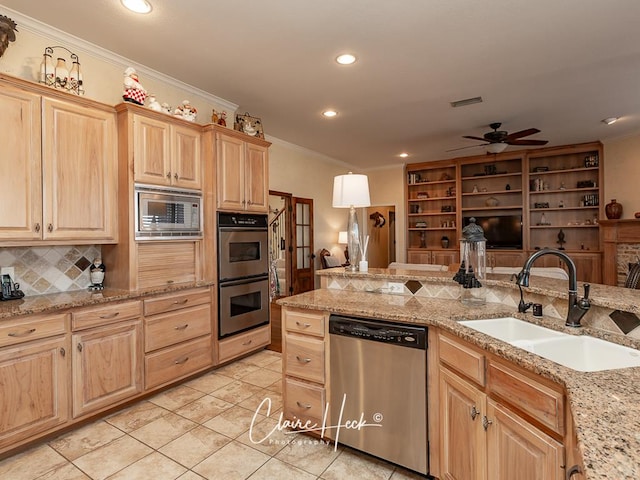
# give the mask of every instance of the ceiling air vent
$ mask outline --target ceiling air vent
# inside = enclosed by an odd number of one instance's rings
[[[470,98],[456,101],[450,102],[450,105],[455,108],[456,107],[460,107],[474,104],[483,102],[482,97],[472,97],[474,98]]]

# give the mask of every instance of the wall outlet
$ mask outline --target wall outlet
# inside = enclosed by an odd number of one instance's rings
[[[0,267],[0,275],[4,275],[7,274],[11,276],[12,281],[15,281],[15,272],[14,267]]]
[[[388,282],[388,292],[392,294],[403,294],[404,292],[404,283],[400,282]]]

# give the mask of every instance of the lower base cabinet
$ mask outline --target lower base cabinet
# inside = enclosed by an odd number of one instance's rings
[[[564,432],[564,404],[562,394],[529,378],[501,363],[493,364],[491,359],[451,338],[439,336],[441,341],[439,375],[439,424],[440,478],[450,480],[563,480],[565,476],[565,449],[563,443],[544,431],[549,429],[562,439]],[[518,406],[531,415],[531,421],[517,413]],[[488,371],[488,377],[484,377],[484,371]]]
[[[0,349],[0,450],[6,450],[16,446],[34,436],[43,433],[67,422],[69,409],[68,382],[69,373],[68,337],[59,336],[54,338],[40,340]]]
[[[271,342],[271,336],[270,325],[265,325],[234,336],[218,341],[218,364],[225,363],[266,346]]]

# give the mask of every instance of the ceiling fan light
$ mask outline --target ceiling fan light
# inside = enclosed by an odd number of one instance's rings
[[[488,145],[487,145],[486,149],[488,153],[493,153],[495,154],[503,152],[507,147],[508,145],[505,143],[500,142],[498,143],[492,143]]]

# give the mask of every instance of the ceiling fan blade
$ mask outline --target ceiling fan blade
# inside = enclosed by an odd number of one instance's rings
[[[531,139],[533,140],[516,140],[504,142],[509,144],[510,145],[545,145],[549,142],[546,140],[535,140]]]
[[[487,145],[486,142],[485,144],[481,144],[473,145],[462,147],[446,150],[446,152],[450,152],[464,149],[471,148],[479,147]]]
[[[518,139],[520,138],[538,133],[540,132],[540,130],[535,128],[531,128],[527,129],[512,133],[508,135],[505,139],[505,141],[510,142],[508,141]]]
[[[482,141],[484,142],[488,142],[490,141],[486,139],[481,137],[471,136],[463,136],[463,138],[471,139],[476,140]]]

